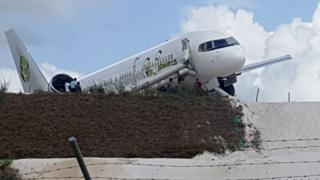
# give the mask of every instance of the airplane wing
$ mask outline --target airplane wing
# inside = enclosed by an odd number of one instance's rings
[[[180,64],[167,68],[166,70],[156,75],[149,78],[144,79],[138,82],[137,83],[137,84],[133,86],[135,87],[131,87],[129,86],[125,88],[129,90],[133,90],[135,91],[147,88],[169,77],[180,71],[184,70],[186,71],[182,71],[188,73],[187,68],[187,64],[180,63]]]
[[[183,55],[181,63],[178,63],[177,65],[169,67],[165,69],[156,75],[148,78],[143,79],[136,83],[128,86],[124,88],[130,91],[135,91],[147,88],[153,85],[158,83],[167,78],[176,74],[179,76],[183,76],[187,74],[193,75],[194,73],[193,71],[188,68],[189,62],[189,60],[191,56],[191,50],[190,46],[189,41],[188,39],[184,39],[180,42],[182,42],[183,51]]]
[[[287,56],[284,56],[272,59],[266,60],[260,62],[247,65],[244,66],[237,74],[239,75],[245,72],[246,72],[267,66],[273,64],[282,62],[287,61],[292,59],[293,58],[289,55],[285,55]]]

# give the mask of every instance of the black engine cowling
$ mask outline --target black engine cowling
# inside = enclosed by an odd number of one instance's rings
[[[230,95],[233,96],[235,95],[235,89],[233,84],[237,82],[237,76],[238,75],[234,74],[226,77],[222,77],[218,78],[219,86],[222,89]]]
[[[67,92],[66,91],[65,83],[70,83],[73,79],[72,77],[66,74],[59,74],[55,76],[51,79],[51,80],[49,84],[49,91],[54,92],[63,93]]]
[[[230,95],[233,96],[235,96],[235,90],[234,85],[230,85],[225,87],[220,86],[221,90],[222,89]]]

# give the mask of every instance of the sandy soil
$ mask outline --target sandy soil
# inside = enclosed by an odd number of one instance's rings
[[[67,140],[71,136],[75,136],[78,140],[83,155],[87,157],[118,157],[131,158],[135,157],[148,158],[189,158],[206,150],[215,153],[224,153],[226,149],[233,151],[238,148],[244,133],[243,127],[234,123],[235,117],[241,115],[241,107],[232,108],[228,99],[219,97],[191,97],[185,98],[166,95],[154,96],[129,95],[125,96],[90,95],[74,94],[70,95],[44,94],[25,95],[19,94],[9,94],[0,101],[0,159],[41,158],[57,158],[72,157],[72,152]]]

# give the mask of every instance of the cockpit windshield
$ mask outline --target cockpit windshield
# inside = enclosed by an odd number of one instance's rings
[[[239,43],[235,38],[231,37],[228,37],[230,38],[215,40],[206,42],[199,45],[199,52],[206,52],[214,50],[219,49],[236,45],[239,45]]]

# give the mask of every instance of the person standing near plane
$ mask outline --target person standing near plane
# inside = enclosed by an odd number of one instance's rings
[[[74,78],[70,83],[70,91],[72,92],[76,92],[77,90],[78,83],[77,82],[77,78]]]
[[[196,80],[194,84],[195,89],[202,89],[202,82],[198,79],[200,78],[196,78]]]
[[[182,83],[183,83],[184,79],[182,76],[178,76],[178,85]]]
[[[202,95],[203,94],[202,83],[199,79],[200,78],[196,78],[196,80],[194,84],[194,89],[196,94],[198,95]]]
[[[67,82],[65,84],[65,92],[70,92],[70,84],[71,83]]]
[[[81,85],[80,87],[80,82],[78,80],[77,84],[77,88],[76,92],[81,92],[82,90]]]
[[[166,89],[167,87],[167,92],[172,93],[174,93],[176,89],[176,85],[173,81],[173,78],[169,78],[169,82],[167,84]]]

